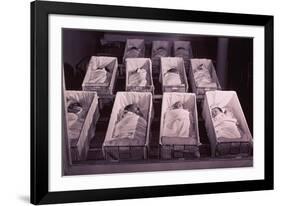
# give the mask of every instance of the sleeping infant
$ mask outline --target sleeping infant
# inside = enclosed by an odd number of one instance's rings
[[[190,55],[189,49],[187,49],[183,47],[178,47],[175,52],[175,56],[177,57],[181,57],[186,58],[184,57],[189,57]]]
[[[163,47],[161,47],[157,48],[154,52],[154,58],[159,58],[168,56],[168,54],[167,50]]]
[[[146,86],[147,84],[147,70],[143,67],[139,68],[138,68],[134,71],[129,73],[128,81],[129,79],[129,85],[142,86]]]
[[[136,47],[131,47],[131,48],[127,50],[126,54],[126,58],[136,58],[140,56],[141,49]]]
[[[224,138],[241,138],[241,134],[239,129],[238,126],[238,122],[237,120],[230,111],[226,111],[228,110],[223,111],[223,109],[219,107],[215,107],[211,110],[213,122],[214,125],[217,138],[223,137]]]
[[[139,140],[144,143],[144,139],[146,134],[146,130],[147,122],[144,116],[139,107],[135,104],[128,104],[124,109],[119,116],[116,123],[113,135],[113,138],[124,139],[134,139]]]
[[[193,70],[194,76],[197,86],[202,87],[216,87],[216,83],[212,80],[209,69],[204,64],[200,64],[198,67]]]
[[[189,134],[190,128],[190,112],[186,109],[184,109],[182,104],[179,100],[172,105],[172,107],[165,113],[164,120],[164,130],[163,132],[164,136],[169,137],[188,137],[191,135]]]
[[[68,134],[70,139],[74,139],[79,137],[81,128],[83,124],[83,109],[82,105],[78,102],[72,101],[73,100],[68,100],[67,103],[67,117],[69,132]]]
[[[99,67],[95,69],[91,74],[89,82],[96,84],[109,83],[110,75],[111,74],[110,70],[106,67]]]
[[[173,67],[174,68],[169,69],[164,75],[163,81],[164,79],[164,85],[181,85],[181,80],[179,72],[177,68]]]

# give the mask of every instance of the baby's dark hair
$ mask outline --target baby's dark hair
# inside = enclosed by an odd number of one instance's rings
[[[223,112],[222,108],[218,107],[215,107],[211,110],[215,109],[218,109],[219,111],[223,113]]]
[[[136,114],[142,117],[143,117],[143,116],[142,112],[141,112],[139,107],[135,104],[133,103],[134,104],[130,104],[126,106],[125,106],[124,110],[135,113]]]
[[[178,73],[178,69],[175,67],[172,68],[167,71],[167,72]]]

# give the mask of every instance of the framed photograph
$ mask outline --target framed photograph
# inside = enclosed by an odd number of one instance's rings
[[[273,190],[273,16],[132,7],[56,2],[34,1],[31,5],[31,203],[36,204],[60,203],[138,198],[264,190]]]

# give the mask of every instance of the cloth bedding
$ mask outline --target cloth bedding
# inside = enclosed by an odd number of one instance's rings
[[[161,58],[161,64],[163,79],[163,84],[166,85],[182,85],[184,84],[182,74],[183,76],[182,71],[183,73],[181,66],[181,59],[176,57],[172,58],[168,58],[170,57],[166,58]]]
[[[161,136],[160,144],[167,145],[197,145],[199,142],[196,136],[196,120],[193,118],[196,118],[193,113],[195,104],[195,96],[187,94],[181,93],[165,93],[163,99],[162,111],[160,136]]]
[[[150,69],[151,64],[149,59],[143,58],[132,58],[126,60],[126,67],[128,78],[128,86],[146,86],[151,85],[151,75],[150,77],[151,71],[151,67]]]
[[[93,56],[90,60],[87,71],[88,75],[86,73],[85,81],[84,83],[107,85],[109,85],[111,80],[112,75],[115,64],[116,59],[111,57],[97,57]]]
[[[146,135],[147,121],[142,117],[132,112],[127,112],[121,119],[121,120],[117,122],[114,129],[113,136],[112,140],[108,141],[108,146],[128,146],[135,145],[133,146],[141,145],[145,145]]]
[[[217,87],[217,85],[212,78],[210,68],[211,70],[210,62],[208,61],[202,61],[198,60],[198,62],[192,61],[192,65],[193,73],[195,81],[196,86],[199,87]]]
[[[87,115],[88,109],[89,111],[90,104],[86,104],[88,103],[82,101],[78,101],[70,96],[67,99],[67,111],[68,131],[68,136],[71,142],[71,146],[72,145],[76,142],[80,135],[85,119]],[[77,104],[77,103],[81,106],[76,106],[77,111],[71,111],[71,108],[73,104]]]
[[[193,58],[192,57],[191,46],[190,42],[186,41],[175,41],[174,44],[174,53],[175,57],[181,57],[185,59]]]
[[[153,41],[152,50],[152,58],[159,59],[162,57],[167,57],[170,55],[169,48],[170,50],[169,46],[169,42],[167,41]]]
[[[241,133],[238,127],[238,122],[236,118],[229,112],[219,112],[213,119],[214,126],[217,138],[222,138],[220,137],[227,138],[241,138]]]
[[[140,39],[128,39],[126,43],[126,47],[124,57],[124,59],[128,58],[132,58],[143,57],[144,55],[144,40]]]

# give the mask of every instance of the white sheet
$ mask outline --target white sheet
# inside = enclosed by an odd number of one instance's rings
[[[168,93],[164,92],[163,97],[161,115],[160,136],[159,143],[161,144],[169,142],[171,144],[192,144],[199,145],[200,143],[198,127],[197,112],[196,99],[195,94],[189,93],[178,93],[176,92]],[[165,117],[168,111],[172,111],[170,106],[179,101],[183,104],[183,109],[186,111],[180,111],[182,115],[183,120],[181,124],[184,127],[180,131],[177,136],[174,135],[175,133],[166,128],[166,119]],[[180,127],[180,125],[173,125],[173,127]],[[173,136],[168,137],[172,134]],[[170,122],[168,118],[168,123]],[[164,139],[161,137],[165,137]]]
[[[113,136],[114,129],[116,125],[118,115],[124,110],[125,106],[126,106],[133,103],[138,105],[143,115],[145,120],[147,121],[147,126],[149,127],[150,126],[150,120],[152,109],[152,94],[148,92],[117,92],[110,119],[108,127],[106,134],[105,140],[103,144],[103,146],[107,146],[110,141],[114,139]],[[146,140],[145,144],[149,144],[148,143],[149,128],[148,128],[147,128],[146,135]]]

